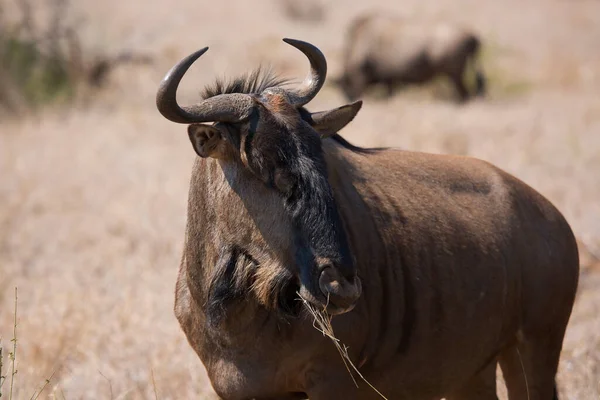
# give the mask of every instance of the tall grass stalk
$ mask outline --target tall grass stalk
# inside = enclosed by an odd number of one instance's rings
[[[8,355],[11,361],[11,381],[9,389],[9,400],[12,400],[13,398],[14,378],[18,371],[17,371],[15,366],[16,362],[17,344],[17,330],[18,292],[17,287],[15,287],[14,315],[13,326],[13,336],[12,340],[13,346],[12,352]]]

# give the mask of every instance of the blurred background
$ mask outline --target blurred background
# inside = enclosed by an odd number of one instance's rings
[[[175,281],[184,235],[188,183],[195,155],[183,126],[168,122],[155,110],[155,89],[167,70],[178,60],[204,45],[211,49],[186,75],[178,95],[182,104],[198,101],[201,88],[218,77],[232,77],[264,64],[300,83],[309,68],[304,55],[281,41],[284,36],[309,41],[324,51],[329,63],[329,81],[308,108],[313,111],[338,106],[348,101],[332,81],[342,73],[347,30],[354,18],[375,11],[400,15],[427,28],[442,22],[460,25],[477,33],[481,43],[480,59],[487,78],[487,95],[462,103],[455,102],[451,85],[441,78],[384,96],[376,86],[363,95],[364,108],[341,135],[359,146],[395,146],[411,150],[468,155],[487,160],[519,177],[551,200],[565,215],[579,240],[582,269],[579,293],[564,345],[557,385],[563,399],[600,399],[600,2],[596,0],[402,0],[232,0],[228,1],[182,0],[170,2],[155,0],[0,0],[0,334],[4,351],[5,395],[11,379],[9,352],[12,348],[15,290],[18,286],[17,365],[14,398],[30,398],[43,387],[40,398],[178,399],[207,397],[211,391],[201,363],[187,343],[172,312]]]

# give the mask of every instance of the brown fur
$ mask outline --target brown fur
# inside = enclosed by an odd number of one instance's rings
[[[350,100],[360,97],[368,87],[378,84],[386,84],[388,95],[392,94],[396,87],[408,84],[420,84],[428,82],[438,76],[446,76],[454,85],[459,100],[464,101],[474,95],[483,95],[485,91],[485,78],[477,58],[480,46],[480,39],[473,33],[459,27],[446,24],[426,24],[387,14],[373,13],[360,16],[351,23],[347,34],[344,61],[344,72],[338,83]],[[476,90],[471,94],[464,82],[465,73],[470,61],[474,64],[476,76]]]
[[[353,147],[332,131],[346,126],[358,111],[360,104],[314,114],[290,106],[277,90],[257,95],[249,119],[240,123],[192,124],[187,131],[199,157],[195,163],[190,184],[186,238],[176,289],[175,313],[188,340],[204,364],[214,388],[222,399],[375,399],[379,396],[364,383],[357,389],[331,342],[313,328],[311,319],[299,305],[297,290],[317,307],[327,304],[322,294],[329,290],[336,313],[332,321],[336,335],[349,349],[350,356],[366,378],[390,399],[496,399],[494,370],[499,361],[506,379],[510,399],[551,399],[562,342],[575,297],[579,270],[577,246],[568,223],[549,201],[521,181],[486,162],[471,158],[387,149],[370,150]],[[323,264],[333,265],[321,274]]]

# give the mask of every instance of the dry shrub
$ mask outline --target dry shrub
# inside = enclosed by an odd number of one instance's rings
[[[10,341],[10,345],[6,352],[3,347],[2,339],[0,336],[0,397],[7,393],[10,400],[14,399],[12,394],[17,393],[16,386],[16,376],[18,372],[17,359],[17,347],[18,337],[17,333],[18,319],[18,292],[15,286],[14,293],[14,302],[13,327],[12,337]],[[54,372],[42,382],[29,398],[33,400],[37,400],[42,393],[50,383],[50,382],[54,376]],[[10,369],[4,372],[4,353],[9,353],[7,358],[10,363]]]
[[[48,0],[35,6],[44,10],[46,18],[45,24],[36,21],[33,14],[33,7],[29,0],[19,0],[15,5],[15,15],[11,15],[5,10],[0,10],[0,57],[2,61],[0,69],[0,106],[13,111],[61,99],[69,98],[74,92],[74,78],[80,59],[80,52],[74,26],[70,26],[67,18],[68,6],[66,0]]]
[[[34,108],[43,104],[66,101],[74,98],[83,84],[88,87],[97,88],[103,86],[110,72],[118,65],[125,63],[147,64],[153,60],[150,56],[129,51],[124,51],[115,55],[101,54],[90,57],[78,34],[82,19],[75,19],[68,0],[45,0],[38,2],[32,7],[32,0],[16,0],[11,14],[0,7],[0,108],[13,113]]]

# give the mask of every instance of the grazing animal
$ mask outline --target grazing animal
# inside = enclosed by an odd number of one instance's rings
[[[457,26],[446,24],[433,24],[429,25],[409,20],[395,15],[368,14],[359,17],[351,23],[347,34],[342,77],[336,81],[348,98],[352,100],[360,97],[368,87],[377,84],[384,84],[387,88],[387,92],[390,97],[397,86],[409,84],[422,84],[430,81],[439,75],[448,77],[455,88],[459,101],[465,101],[474,95],[485,95],[486,80],[478,60],[478,54],[481,46],[480,39],[473,33]],[[465,83],[465,74],[470,60],[475,70],[476,89],[474,93],[470,93]]]
[[[327,111],[310,113],[303,107],[317,95],[325,80],[327,67],[324,55],[310,43],[283,39],[307,55],[312,68],[303,85],[295,91],[273,76],[256,73],[228,84],[220,82],[204,91],[203,100],[192,106],[177,105],[176,90],[188,67],[208,49],[197,51],[173,66],[159,86],[156,107],[171,121],[187,124],[190,141],[197,155],[190,184],[185,244],[175,292],[175,314],[188,340],[204,364],[215,392],[223,399],[375,399],[379,396],[361,380],[356,387],[331,341],[315,330],[298,296],[330,315],[335,334],[348,348],[350,358],[366,379],[390,399],[496,399],[495,368],[498,361],[503,369],[510,399],[551,399],[564,334],[575,297],[579,272],[577,245],[568,223],[551,203],[520,180],[486,162],[471,158],[388,149],[366,149],[351,145],[336,133],[353,119],[361,107],[360,101]]]

